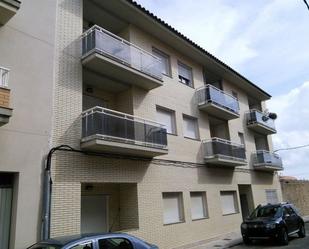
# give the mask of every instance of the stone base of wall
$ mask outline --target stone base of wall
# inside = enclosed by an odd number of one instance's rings
[[[309,181],[303,180],[282,180],[280,181],[282,190],[283,200],[292,203],[300,210],[302,215],[309,215]]]

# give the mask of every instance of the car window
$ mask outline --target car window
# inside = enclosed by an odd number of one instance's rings
[[[109,238],[107,239],[102,239],[98,240],[99,245],[99,249],[133,249],[133,247],[130,241],[124,238]]]
[[[56,245],[48,244],[36,244],[32,246],[28,249],[60,249],[60,246]]]
[[[265,218],[276,218],[281,216],[282,212],[282,208],[278,206],[263,206],[265,207],[260,207],[256,208],[250,216],[250,218],[260,218],[258,217]]]
[[[93,249],[93,243],[91,242],[83,242],[83,243],[76,245],[70,248],[73,249]]]
[[[288,209],[288,213],[291,215],[295,214],[294,210],[289,206]]]

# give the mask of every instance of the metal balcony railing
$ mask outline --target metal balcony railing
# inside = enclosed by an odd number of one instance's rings
[[[88,110],[87,110],[82,113],[82,141],[88,141],[92,139],[100,139],[117,142],[133,144],[162,149],[167,149],[167,133],[165,127],[161,124],[134,116],[100,107],[94,107]]]
[[[128,66],[153,77],[157,79],[162,80],[161,62],[159,58],[127,41],[116,35],[96,25],[95,25],[84,33],[82,37],[82,53],[84,57],[93,52],[97,52],[114,60],[122,63]]]
[[[246,160],[246,156],[245,149],[244,145],[231,142],[231,141],[215,137],[210,140],[207,140],[203,141],[204,146],[205,158],[223,157],[230,159],[245,161]]]
[[[280,168],[283,168],[282,160],[280,156],[277,154],[264,150],[259,150],[254,153],[253,154],[253,163],[255,167],[263,166],[267,165]]]
[[[202,104],[212,103],[218,106],[235,113],[239,115],[239,104],[237,98],[229,94],[228,94],[221,90],[211,85],[208,84],[196,90],[197,100],[198,105],[204,105]]]
[[[0,68],[0,87],[4,87],[6,88],[8,87],[9,73],[9,69],[8,69],[1,67]]]
[[[263,113],[262,112],[255,109],[251,109],[246,115],[247,115],[247,123],[248,125],[253,124],[260,124],[264,126],[273,130],[276,130],[274,122],[274,120],[268,117]]]

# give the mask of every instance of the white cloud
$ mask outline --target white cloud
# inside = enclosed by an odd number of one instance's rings
[[[273,136],[273,140],[275,149],[294,147],[300,145],[309,144],[309,81],[304,83],[300,86],[283,95],[278,96],[269,101],[268,106],[271,111],[278,113],[278,120],[276,120],[277,134]],[[297,150],[284,150],[277,152],[282,156],[285,169],[283,173],[285,175],[291,175],[296,177],[309,179],[309,147],[305,147]]]

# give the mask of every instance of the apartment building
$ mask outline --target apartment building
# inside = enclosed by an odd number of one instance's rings
[[[271,96],[257,86],[133,1],[127,0],[68,0],[48,1],[30,0],[21,2],[14,0],[0,0],[0,17],[5,16],[0,29],[0,64],[1,68],[0,109],[0,217],[6,217],[5,225],[0,224],[0,237],[5,238],[4,248],[23,248],[42,237],[91,232],[123,231],[142,238],[163,248],[174,248],[193,245],[225,233],[238,229],[243,217],[247,216],[258,203],[281,201],[282,196],[277,171],[282,169],[282,162],[279,156],[272,152],[271,134],[276,132],[272,115],[267,112],[265,103]],[[56,147],[49,155],[45,169],[46,156],[50,150]],[[46,181],[51,173],[52,184]],[[17,8],[10,11],[15,3]],[[34,16],[33,9],[38,10]]]

